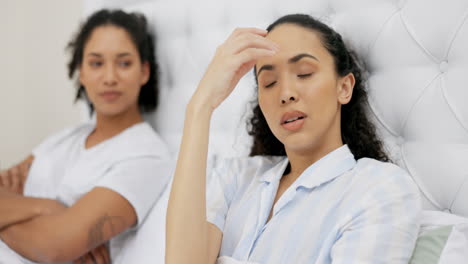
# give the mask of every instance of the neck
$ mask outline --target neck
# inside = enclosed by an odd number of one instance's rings
[[[308,151],[307,153],[302,152],[286,151],[288,159],[290,163],[290,170],[288,174],[296,178],[300,176],[308,167],[316,162],[331,152],[337,149],[344,144],[341,142],[336,144],[326,146],[322,146],[316,149]]]
[[[143,121],[142,116],[137,106],[136,106],[121,114],[112,116],[107,115],[97,112],[96,115],[96,127],[93,133],[95,136],[99,136],[100,138],[105,139],[112,137],[118,134],[129,127],[134,125]]]
[[[300,176],[308,167],[316,162],[331,152],[337,149],[343,145],[341,134],[341,130],[340,123],[336,122],[335,126],[326,133],[321,137],[315,140],[316,144],[311,145],[305,149],[289,149],[285,146],[286,153],[290,163],[290,172],[288,173],[289,177],[296,178]]]

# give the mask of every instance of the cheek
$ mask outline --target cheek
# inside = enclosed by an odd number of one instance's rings
[[[272,96],[268,96],[260,95],[259,93],[259,100],[258,100],[260,108],[269,126],[269,127],[274,129],[272,122],[274,122],[275,111],[277,110],[277,106],[275,104],[274,99]]]
[[[127,83],[127,85],[129,85],[133,87],[138,87],[142,86],[142,80],[143,76],[142,72],[137,69],[130,69],[132,70],[123,71],[121,75],[123,77],[120,79]]]
[[[135,79],[131,84],[128,84],[128,89],[127,93],[129,94],[128,100],[132,102],[138,102],[138,98],[143,88],[139,82]]]
[[[138,87],[138,88],[134,90],[133,96],[136,101],[138,101],[138,98],[141,92],[141,89],[143,88]]]
[[[259,91],[258,94],[258,103],[261,110],[266,119],[268,120],[268,116],[270,112],[271,104],[269,101],[269,100],[268,96],[265,96],[264,92]]]
[[[87,87],[86,90],[89,87],[93,88],[92,87],[97,85],[100,79],[100,75],[101,77],[100,71],[92,70],[84,68],[80,72],[80,81],[83,86]]]
[[[334,93],[334,87],[323,87],[323,86],[318,89],[313,90],[309,91],[307,95],[305,95],[307,98],[307,105],[310,116],[317,127],[326,127],[329,122],[333,119],[336,114],[338,110],[338,106],[336,93]]]
[[[96,86],[95,82],[96,83],[91,77],[90,74],[85,73],[81,75],[80,76],[80,82],[88,96],[92,96],[92,91],[95,89],[92,89]]]
[[[332,104],[336,103],[338,99],[336,84],[333,80],[327,79],[323,79],[325,80],[318,81],[310,84],[307,88],[303,90],[302,96],[306,98],[306,99],[310,105],[319,105],[323,107]]]

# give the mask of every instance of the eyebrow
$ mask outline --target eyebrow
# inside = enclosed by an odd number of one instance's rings
[[[299,54],[293,57],[288,60],[288,63],[293,64],[291,63],[295,63],[297,62],[303,58],[308,57],[306,58],[311,58],[319,62],[321,62],[314,56],[306,53],[302,53],[300,54]]]
[[[303,58],[310,58],[320,62],[315,56],[306,53],[302,53],[293,57],[288,60],[288,64],[292,64],[297,62]],[[274,65],[266,64],[261,67],[257,73],[257,78],[263,70],[274,70]]]
[[[100,57],[102,57],[102,54],[94,52],[91,52],[87,54],[87,56]],[[122,53],[117,54],[117,57],[119,58],[132,55],[128,52],[124,52]]]

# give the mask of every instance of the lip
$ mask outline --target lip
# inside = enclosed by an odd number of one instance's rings
[[[103,99],[109,102],[112,102],[118,99],[122,94],[122,92],[116,91],[106,91],[104,92],[99,93],[99,94],[100,97],[105,98]]]
[[[306,114],[300,111],[291,111],[286,113],[282,116],[281,121],[280,123],[282,127],[290,131],[295,131],[299,130],[303,126],[305,119],[307,116]],[[290,119],[296,119],[296,120],[288,122],[288,120],[292,120]]]
[[[295,118],[304,118],[308,116],[304,113],[300,111],[294,110],[296,111],[291,111],[284,114],[281,119],[281,125],[285,124],[287,120],[289,120]]]

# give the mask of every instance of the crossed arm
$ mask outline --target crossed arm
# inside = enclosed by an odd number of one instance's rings
[[[0,188],[0,238],[11,248],[19,254],[33,261],[44,263],[55,263],[75,260],[89,252],[135,224],[137,219],[136,213],[133,207],[123,196],[107,188],[97,187],[85,195],[72,206],[67,208],[54,200],[25,197],[4,188]]]
[[[34,155],[29,155],[25,160],[5,171],[0,171],[0,187],[1,187],[14,193],[23,194],[23,190],[26,179],[31,165],[34,160]]]
[[[12,225],[31,220],[36,217],[43,215],[47,215],[53,212],[63,210],[61,209],[66,208],[55,200],[35,198],[25,197],[15,193],[5,188],[0,187],[0,231]]]
[[[51,263],[75,260],[135,224],[136,220],[136,214],[133,208],[126,199],[109,189],[97,187],[91,191],[69,208],[65,208],[60,212],[53,214],[36,217],[28,221],[18,223],[6,228],[0,232],[1,239],[11,248],[21,255],[33,261]]]
[[[24,183],[27,177],[30,166],[34,158],[31,154],[30,156],[17,165],[7,170],[0,172],[0,230],[1,230],[10,225],[31,219],[38,216],[46,214],[52,209],[57,209],[61,207],[47,199],[43,199],[27,198],[22,196]]]

